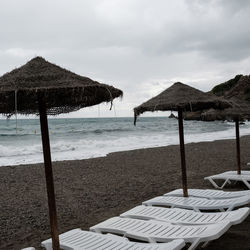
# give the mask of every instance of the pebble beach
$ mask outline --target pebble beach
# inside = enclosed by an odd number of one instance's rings
[[[143,149],[111,153],[104,157],[82,160],[53,162],[55,188],[58,216],[59,232],[62,233],[75,228],[85,229],[111,217],[116,216],[138,205],[143,201],[181,187],[180,154],[178,145],[171,146]],[[38,164],[0,167],[1,180],[0,185],[0,249],[19,249],[30,246],[41,249],[40,242],[50,237],[50,233],[44,171],[43,164]],[[186,157],[189,188],[212,188],[211,184],[202,179],[207,176],[236,168],[236,153],[235,140],[219,140],[211,142],[203,142],[186,144]],[[205,249],[210,250],[221,250],[250,249],[250,216],[242,224],[231,227],[229,231],[217,240],[210,243]],[[246,163],[250,161],[250,136],[242,136],[241,141],[241,153],[243,169],[249,169]],[[237,185],[224,190],[244,190],[243,186]]]

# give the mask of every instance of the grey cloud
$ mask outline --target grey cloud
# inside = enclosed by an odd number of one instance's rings
[[[221,14],[226,15],[235,15],[239,12],[243,10],[244,10],[250,6],[250,2],[247,0],[242,0],[238,1],[232,0],[208,0],[204,1],[196,0],[188,0],[190,1],[185,1],[185,3],[190,9],[193,12],[204,14],[210,9],[219,9],[221,10]]]
[[[130,114],[133,107],[163,90],[176,80],[182,81],[204,90],[208,90],[213,85],[234,76],[238,73],[249,74],[250,50],[250,21],[249,17],[250,9],[250,1],[244,0],[189,0],[171,1],[159,0],[155,1],[147,0],[88,0],[84,1],[48,0],[13,0],[0,2],[0,74],[10,70],[23,64],[34,56],[41,55],[53,62],[78,73],[123,89],[125,94],[123,102],[117,102],[117,108],[125,115]],[[84,115],[92,114],[94,109],[82,111]]]
[[[248,32],[248,28],[250,21],[248,17],[249,9],[248,1],[240,1],[241,5],[237,0],[232,1],[181,1],[186,4],[180,6],[176,4],[176,14],[171,21],[163,18],[161,24],[154,24],[154,19],[163,14],[160,8],[154,8],[150,13],[149,8],[153,6],[147,0],[140,10],[136,8],[130,11],[135,14],[125,20],[117,19],[117,25],[115,25],[116,18],[107,18],[100,14],[106,14],[97,11],[101,1],[87,1],[84,3],[73,1],[74,4],[67,4],[67,1],[55,1],[51,2],[45,1],[43,5],[41,1],[32,2],[27,0],[23,2],[30,3],[30,7],[24,12],[25,8],[20,8],[21,3],[15,7],[9,4],[2,6],[0,14],[4,21],[1,30],[5,39],[1,39],[0,44],[3,48],[32,48],[49,49],[54,51],[67,49],[74,50],[82,50],[86,51],[95,49],[126,48],[136,49],[149,56],[158,56],[164,54],[175,54],[184,53],[187,51],[198,50],[206,55],[215,57],[219,60],[245,58],[249,51],[250,32]],[[162,9],[167,11],[169,7],[165,1],[159,1]],[[229,16],[224,14],[231,12],[237,13],[241,10],[240,16]],[[135,19],[136,13],[138,16],[138,20]],[[138,5],[144,2],[138,1]],[[10,11],[13,15],[11,18]],[[226,55],[230,55],[229,59]]]
[[[221,8],[223,0],[216,6],[215,1],[194,1],[200,4],[206,2],[205,7],[207,7],[208,3],[214,3],[211,11],[206,8],[206,12],[201,12],[197,13],[196,8],[191,11],[192,15],[187,20],[183,20],[183,22],[174,24],[170,29],[166,26],[161,32],[162,33],[154,36],[160,38],[155,41],[149,40],[144,49],[150,51],[152,56],[155,53],[160,54],[173,54],[184,53],[192,51],[197,51],[203,55],[219,60],[237,60],[249,57],[250,49],[250,31],[249,33],[250,21],[249,17],[250,9],[250,3],[249,5],[237,9],[241,11],[239,15],[223,15],[223,11],[227,12],[227,10],[230,6],[230,11],[234,11],[238,13],[234,6],[235,6],[237,1],[228,1],[230,2],[234,2],[234,5],[230,5],[227,2],[227,8]]]

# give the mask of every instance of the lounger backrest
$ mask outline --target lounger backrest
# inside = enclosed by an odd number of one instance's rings
[[[210,210],[227,208],[231,210],[232,208],[248,204],[250,201],[250,197],[247,196],[239,197],[232,199],[215,199],[213,200],[204,198],[192,197],[185,198],[183,197],[159,196],[142,203],[143,205],[147,205],[170,206],[185,208],[192,209]]]
[[[90,228],[91,231],[100,232],[104,232],[115,233],[131,237],[135,239],[151,241],[154,240],[158,242],[166,242],[167,240],[178,239],[184,239],[185,242],[192,242],[198,239],[202,238],[204,241],[216,239],[222,235],[230,226],[230,222],[227,221],[215,224],[205,225],[173,225],[169,223],[158,221],[150,220],[146,221],[135,219],[116,217],[114,217]]]
[[[234,191],[230,192],[228,191],[226,192],[221,190],[205,189],[189,189],[188,192],[189,196],[199,197],[203,198],[216,199],[233,198],[248,195],[250,196],[250,190],[238,191]],[[183,196],[183,190],[181,189],[177,189],[168,193],[164,194],[164,196]]]
[[[123,250],[178,250],[184,247],[185,244],[183,240],[177,240],[162,244],[152,244],[132,242],[126,238],[114,235],[109,234],[105,235],[95,233],[81,230],[82,229],[75,229],[60,235],[60,248],[68,250],[112,250],[116,249]],[[51,244],[52,246],[51,239],[42,242],[42,246],[48,249],[52,249]]]
[[[163,221],[176,224],[209,224],[216,223],[227,220],[231,222],[231,224],[237,224],[243,221],[249,214],[250,208],[241,208],[237,210],[228,212],[219,212],[207,213],[197,212],[189,210],[176,208],[166,208],[149,206],[145,206],[141,205],[143,206],[138,206],[120,215],[120,217],[129,218],[148,220],[156,220]]]

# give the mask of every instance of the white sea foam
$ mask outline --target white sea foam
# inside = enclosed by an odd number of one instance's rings
[[[104,156],[112,152],[122,151],[143,148],[173,145],[179,144],[179,138],[177,122],[176,120],[164,118],[145,118],[140,120],[137,127],[132,126],[132,118],[121,118],[117,119],[76,119],[54,120],[50,121],[51,143],[52,161],[83,159]],[[15,128],[11,122],[5,123],[1,121],[0,126],[0,133],[1,137],[0,148],[0,166],[26,164],[43,162],[41,138],[39,134],[39,122],[34,120],[32,125],[28,119],[19,126],[23,129],[15,137]],[[235,139],[235,133],[234,123],[211,122],[211,123],[192,121],[184,122],[185,134],[185,143],[207,141],[212,141],[222,139]],[[250,122],[240,127],[240,134],[245,135],[250,134]],[[4,131],[1,135],[1,130]]]

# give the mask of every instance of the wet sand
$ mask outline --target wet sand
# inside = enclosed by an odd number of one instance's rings
[[[91,226],[111,217],[116,216],[150,198],[181,187],[179,145],[156,148],[135,150],[110,154],[106,157],[85,160],[57,162],[53,163],[59,227],[60,233],[76,228],[87,229]],[[0,249],[19,249],[23,247],[33,246],[39,249],[41,241],[50,237],[46,190],[43,164],[0,167]],[[188,173],[188,188],[211,188],[213,187],[202,179],[207,176],[236,168],[235,140],[221,140],[213,142],[192,143],[186,145],[186,157]],[[229,250],[238,249],[250,249],[250,215],[244,223],[233,227],[219,239],[211,243],[206,249],[211,250],[225,249]],[[250,169],[246,164],[250,159],[250,136],[241,137],[241,152],[243,169]],[[235,189],[244,189],[239,184]]]

